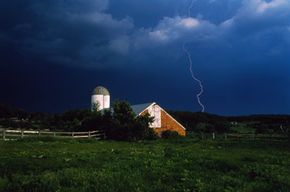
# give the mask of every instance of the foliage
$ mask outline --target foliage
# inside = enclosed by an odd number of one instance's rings
[[[172,115],[186,126],[187,130],[187,131],[204,132],[216,132],[223,133],[229,131],[229,123],[226,119],[225,117],[220,116],[206,113],[202,113],[198,112],[199,113],[187,112],[180,112],[174,111],[176,112],[171,112]]]
[[[35,130],[45,129],[63,131],[87,131],[100,130],[104,132],[108,139],[123,140],[155,139],[156,136],[153,130],[149,128],[149,123],[154,120],[148,115],[140,116],[136,116],[128,103],[121,101],[116,101],[113,106],[113,114],[111,110],[112,109],[99,111],[95,110],[73,110],[67,111],[61,114],[50,114],[37,112],[28,114],[25,119],[20,119],[21,110],[13,110],[9,108],[0,107],[0,114],[4,114],[2,120],[0,117],[0,126],[7,127],[29,129],[37,129]],[[20,115],[14,117],[15,113]]]
[[[96,111],[95,112],[91,112],[85,117],[84,118],[81,125],[77,130],[80,131],[86,131],[99,130],[97,129],[102,130],[105,125],[104,118],[102,114],[100,112]]]
[[[210,133],[214,131],[214,126],[212,124],[204,123],[198,123],[196,126],[195,131],[197,132],[201,132]]]
[[[173,138],[178,138],[179,136],[178,132],[169,130],[165,130],[167,131],[163,131],[161,134],[161,137],[166,139]]]
[[[64,131],[84,131],[95,130],[97,129],[106,131],[113,138],[135,140],[141,138],[154,138],[155,136],[152,130],[144,128],[139,118],[134,115],[128,104],[117,101],[114,107],[117,113],[115,115],[108,111],[103,110],[102,112],[97,111],[98,106],[93,107],[93,111],[86,109],[71,110],[58,114],[53,114],[38,112],[28,113],[21,109],[15,108],[0,104],[0,127],[6,128],[10,127],[14,128],[33,129],[37,130],[46,129]],[[192,131],[198,133],[202,132],[205,133],[214,132],[218,133],[231,132],[239,133],[274,134],[286,134],[290,139],[290,134],[284,131],[280,128],[281,126],[285,128],[290,127],[290,115],[261,115],[239,116],[226,117],[207,113],[200,113],[177,111],[171,111],[170,114],[183,124],[187,128],[187,132]],[[152,121],[147,118],[147,122]]]
[[[16,108],[5,105],[0,103],[0,119],[3,118],[10,118],[17,117],[19,119],[23,119],[27,118],[28,114],[28,113],[21,109]]]
[[[107,129],[104,129],[106,135],[109,139],[122,140],[138,140],[148,138],[153,138],[154,134],[152,132],[149,127],[149,123],[153,120],[149,115],[140,116],[136,116],[128,103],[122,101],[118,101],[114,103],[113,108],[112,121],[111,119],[112,125],[111,127],[107,127]]]
[[[246,125],[248,124],[246,123],[232,123],[230,131],[236,133],[252,134],[256,132],[256,129],[254,127]]]
[[[157,134],[155,133],[153,129],[149,127],[149,124],[153,122],[154,118],[152,117],[147,113],[147,114],[141,116],[137,116],[135,119],[136,125],[137,130],[140,130],[137,132],[141,133],[141,139],[146,139],[153,140],[158,138]]]
[[[98,103],[93,103],[93,105],[91,109],[92,112],[97,112],[99,108],[100,107]]]
[[[32,191],[105,191],[147,191],[151,192],[164,191],[172,192],[181,191],[198,191],[202,192],[213,191],[290,191],[290,156],[289,145],[283,141],[272,141],[270,146],[267,141],[259,141],[243,140],[239,141],[231,140],[223,141],[197,140],[193,138],[182,138],[183,143],[175,140],[161,140],[137,142],[100,141],[84,140],[80,141],[70,140],[40,141],[34,140],[12,141],[6,142],[0,141],[0,191],[9,192],[17,191],[21,192]]]
[[[280,128],[281,125],[285,127],[290,127],[290,115],[261,115],[239,116],[232,116],[228,117],[224,116],[220,116],[207,113],[181,112],[183,111],[173,111],[169,112],[184,125],[187,127],[187,131],[202,132],[208,132],[212,131],[220,133],[229,132],[236,132],[240,133],[251,132],[269,134],[283,134]]]

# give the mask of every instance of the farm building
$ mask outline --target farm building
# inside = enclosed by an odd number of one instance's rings
[[[144,115],[147,113],[152,117],[154,117],[154,121],[150,125],[150,127],[154,129],[155,132],[159,135],[164,131],[168,130],[172,131],[176,131],[179,135],[184,136],[186,135],[186,130],[184,126],[183,126],[175,119],[162,108],[157,104],[154,102],[150,103],[137,105],[132,105],[131,107],[135,114],[139,116],[140,115]]]
[[[156,103],[152,101],[152,103],[141,104],[137,105],[132,105],[131,107],[133,111],[137,116],[144,115],[148,113],[151,117],[154,117],[154,121],[149,125],[159,136],[162,132],[168,130],[172,131],[176,131],[179,135],[184,136],[186,135],[186,130],[184,126],[183,126],[175,119]],[[91,98],[91,107],[93,111],[98,105],[98,110],[103,110],[110,109],[110,93],[105,87],[99,86],[93,90]]]

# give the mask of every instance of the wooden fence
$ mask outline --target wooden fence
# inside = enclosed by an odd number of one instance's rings
[[[0,129],[0,139],[6,140],[9,139],[13,139],[29,137],[46,137],[65,138],[77,139],[86,138],[93,138],[100,139],[104,137],[104,133],[98,130],[94,131],[82,132],[65,132],[49,131],[45,131],[37,130],[39,131],[33,130],[22,130],[4,129]]]
[[[5,140],[9,139],[13,139],[29,137],[46,137],[67,138],[75,139],[88,138],[94,138],[99,139],[104,138],[104,134],[103,132],[98,130],[94,131],[82,132],[61,132],[53,131],[31,130],[9,129],[2,129],[0,127],[0,139],[4,139]],[[210,133],[188,133],[191,135],[196,137],[200,137],[202,139],[239,139],[237,140],[244,139],[253,139],[251,140],[260,139],[287,139],[289,138],[285,135],[279,134],[257,134],[251,133],[253,134],[239,133],[226,133],[222,134]]]
[[[280,139],[285,140],[283,139],[288,139],[288,137],[287,135],[279,134],[266,134],[242,133],[226,133],[222,134],[210,133],[201,133],[199,134],[195,133],[194,135],[201,138],[202,139],[238,139],[253,139],[251,140],[260,139]]]

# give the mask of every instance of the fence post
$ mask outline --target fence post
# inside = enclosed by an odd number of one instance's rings
[[[102,132],[103,136],[103,139],[106,139],[106,135],[104,131]],[[98,131],[98,133],[99,133],[99,132]]]
[[[56,136],[56,132],[54,130],[53,135],[55,138]]]
[[[24,136],[24,131],[22,129],[21,131],[21,136],[22,140]]]
[[[6,138],[6,129],[3,129],[3,140],[7,139]]]
[[[91,136],[91,132],[89,130],[88,135],[89,139]]]
[[[74,137],[74,132],[72,132],[72,137]]]
[[[212,135],[213,140],[215,140],[215,132],[213,132]]]

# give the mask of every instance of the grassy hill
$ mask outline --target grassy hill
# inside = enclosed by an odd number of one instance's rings
[[[85,140],[80,141],[72,140],[25,140],[0,142],[0,191],[99,191],[170,191],[272,191],[290,191],[290,152],[289,143],[282,141],[258,141],[244,140],[240,141],[230,140],[222,141],[200,140],[192,138],[182,138],[178,139],[132,142],[101,141]]]

